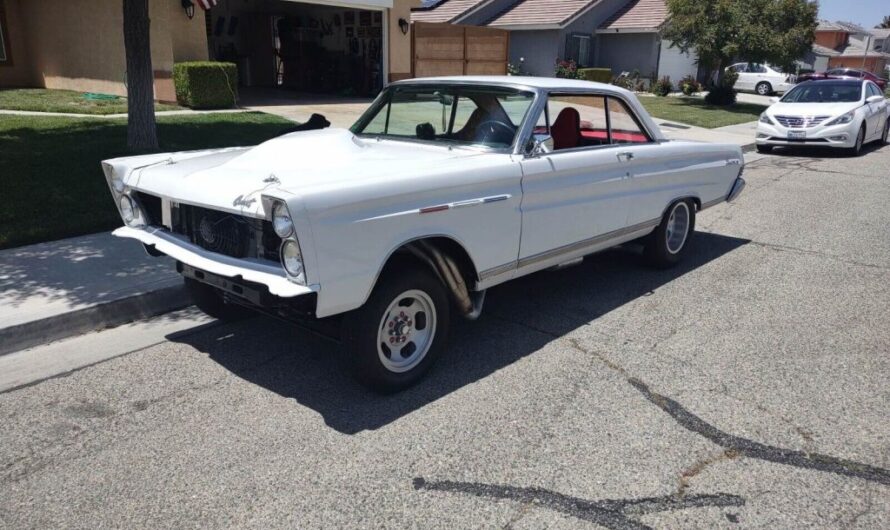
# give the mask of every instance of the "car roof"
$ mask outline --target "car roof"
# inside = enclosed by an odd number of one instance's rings
[[[396,85],[433,83],[454,84],[470,84],[504,86],[515,86],[519,85],[542,90],[567,89],[596,89],[601,91],[605,90],[623,94],[625,90],[614,85],[580,80],[549,77],[515,76],[448,76],[405,79],[391,84]]]

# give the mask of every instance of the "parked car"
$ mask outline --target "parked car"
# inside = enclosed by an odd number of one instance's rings
[[[775,93],[783,93],[790,89],[797,81],[797,77],[782,72],[778,69],[767,64],[747,63],[737,63],[726,69],[738,73],[738,79],[734,88],[743,91],[752,91],[760,95],[769,95]]]
[[[801,74],[798,79],[800,81],[823,79],[858,79],[871,81],[877,85],[883,93],[887,87],[887,79],[882,78],[870,72],[851,68],[836,68],[822,72]]]
[[[452,310],[472,320],[480,315],[488,288],[538,271],[577,263],[588,254],[639,239],[650,262],[665,268],[679,262],[691,244],[697,212],[736,197],[744,187],[742,152],[738,146],[667,140],[631,92],[611,85],[564,79],[509,77],[455,77],[401,81],[388,86],[350,130],[334,129],[290,133],[256,146],[129,157],[103,161],[105,175],[126,226],[113,233],[142,242],[150,254],[172,256],[199,308],[215,318],[236,318],[249,308],[339,336],[352,353],[359,376],[375,388],[394,391],[416,382],[444,350]]]
[[[802,146],[845,148],[853,155],[859,155],[865,143],[878,140],[887,143],[890,126],[890,105],[876,84],[870,81],[828,79],[830,80],[807,81],[799,84],[761,114],[756,131],[756,143],[758,152],[767,152],[778,146]]]

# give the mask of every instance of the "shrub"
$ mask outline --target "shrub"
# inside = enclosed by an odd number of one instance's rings
[[[705,97],[705,102],[712,105],[725,106],[735,104],[737,96],[737,92],[733,88],[738,78],[738,73],[730,70],[725,73],[722,86],[713,85],[709,88],[709,92]]]
[[[222,108],[232,107],[236,104],[237,96],[237,69],[234,63],[206,61],[196,61],[194,62],[183,62],[174,64],[173,73],[173,78],[177,100],[179,104],[195,109]]]
[[[635,90],[635,83],[634,79],[626,76],[622,77],[616,77],[612,80],[612,84],[619,87],[629,90]]]
[[[610,83],[612,80],[612,73],[610,68],[581,68],[577,70],[579,78],[589,81],[605,83]]]
[[[565,61],[557,59],[555,73],[555,77],[559,78],[574,79],[580,79],[580,75],[578,71],[577,65],[574,60]]]
[[[679,82],[679,87],[683,94],[687,96],[691,96],[696,93],[702,91],[701,85],[692,75],[688,75]]]
[[[667,96],[673,89],[673,86],[671,82],[669,77],[663,77],[652,85],[652,91],[655,95],[663,97]]]
[[[647,91],[647,87],[646,82],[644,79],[637,79],[633,89],[637,92],[645,92]]]

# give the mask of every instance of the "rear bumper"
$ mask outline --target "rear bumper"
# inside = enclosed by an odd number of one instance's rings
[[[234,258],[211,252],[191,243],[184,238],[155,227],[136,228],[122,227],[114,231],[113,236],[135,239],[158,252],[165,254],[182,263],[200,271],[205,271],[217,276],[259,284],[268,288],[269,294],[282,298],[291,298],[317,292],[316,286],[304,286],[293,283],[287,277],[280,265],[269,265],[263,260]]]
[[[729,194],[726,199],[727,202],[730,202],[734,200],[741,194],[744,189],[746,185],[746,181],[742,177],[738,177],[734,183],[731,189]]]

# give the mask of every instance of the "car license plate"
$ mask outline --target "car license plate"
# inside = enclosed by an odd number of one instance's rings
[[[789,131],[788,134],[788,139],[791,140],[796,140],[805,139],[806,137],[806,132],[804,131]]]

